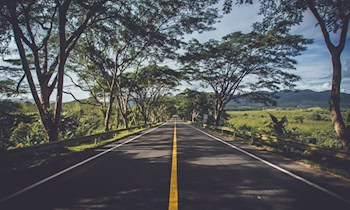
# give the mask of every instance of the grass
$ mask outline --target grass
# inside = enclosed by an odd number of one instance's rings
[[[240,127],[245,125],[257,130],[264,130],[268,125],[271,121],[269,114],[270,113],[275,116],[279,119],[286,115],[288,120],[287,129],[297,128],[302,134],[306,135],[310,135],[314,132],[321,129],[328,131],[333,131],[333,129],[328,111],[318,107],[313,108],[297,109],[269,109],[261,110],[239,111],[232,111],[228,112],[230,119],[227,121],[231,124],[235,125],[235,127]],[[318,114],[320,120],[316,120]]]
[[[272,134],[271,123],[272,121],[269,115],[270,113],[280,119],[286,115],[288,122],[285,128],[296,140],[305,143],[310,143],[329,148],[342,148],[342,143],[338,140],[330,119],[330,115],[328,110],[320,107],[314,107],[312,108],[297,108],[275,109],[254,110],[238,111],[228,111],[229,118],[225,124],[234,129],[242,131],[249,131],[264,134]]]
[[[145,130],[148,128],[139,128],[141,129],[136,129],[129,131],[125,131],[121,132],[116,135],[111,139],[104,140],[100,141],[97,140],[93,143],[86,144],[82,144],[77,146],[66,147],[69,151],[74,152],[80,152],[88,149],[92,149],[98,147],[103,146],[107,144],[129,136],[140,132]]]

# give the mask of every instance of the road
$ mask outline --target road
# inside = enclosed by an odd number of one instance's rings
[[[40,170],[27,176],[23,170],[22,176],[14,176],[8,180],[2,180],[4,188],[0,187],[0,209],[36,209],[142,209],[159,210],[168,209],[235,209],[239,210],[248,209],[261,210],[301,209],[335,210],[350,209],[350,183],[345,180],[306,167],[271,152],[259,150],[251,146],[234,143],[223,137],[217,137],[180,122],[171,121],[161,126],[145,132],[138,136],[133,136],[98,149],[94,150],[83,158],[69,166],[53,166],[48,170]]]

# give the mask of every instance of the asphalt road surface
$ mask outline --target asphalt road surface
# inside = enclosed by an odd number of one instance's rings
[[[206,209],[235,209],[240,210],[251,209],[282,210],[287,209],[304,210],[350,210],[350,182],[313,169],[308,168],[271,152],[259,150],[251,146],[245,145],[239,145],[223,137],[217,137],[180,122],[171,121],[156,128],[89,152],[76,161],[68,165],[53,165],[26,174],[25,170],[0,181],[0,210],[15,209],[27,210],[52,209],[148,209],[152,210],[175,209],[201,210]]]

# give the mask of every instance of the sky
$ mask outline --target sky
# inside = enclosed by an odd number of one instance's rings
[[[330,90],[332,74],[332,68],[330,55],[324,42],[320,28],[316,24],[316,20],[310,12],[306,12],[302,23],[291,30],[292,34],[298,34],[302,35],[306,38],[313,39],[314,43],[308,46],[307,50],[303,52],[300,56],[296,57],[297,62],[296,69],[293,73],[297,74],[301,77],[301,81],[297,82],[296,89],[310,89],[316,91]],[[235,5],[231,13],[227,15],[224,15],[220,22],[213,26],[217,29],[203,33],[194,33],[190,35],[186,35],[183,39],[188,40],[194,38],[198,39],[200,42],[204,42],[210,39],[219,39],[228,34],[237,31],[241,31],[247,33],[252,30],[252,24],[262,19],[262,17],[257,14],[259,9],[259,4]],[[343,92],[350,93],[350,26],[349,29],[346,46],[341,57],[343,74],[342,83],[341,87]],[[79,99],[86,98],[90,95],[86,92],[83,92],[77,88],[69,87],[70,91]],[[178,88],[182,90],[187,87],[194,88],[199,88],[188,84],[184,84]],[[72,101],[73,99],[70,95],[64,95],[64,101]],[[65,78],[65,86],[72,86],[68,78]],[[173,64],[164,63],[173,67]]]
[[[308,46],[306,51],[302,52],[300,56],[296,57],[297,64],[294,73],[301,77],[301,81],[297,82],[297,89],[310,89],[316,91],[331,90],[332,67],[330,54],[323,39],[323,38],[320,28],[316,25],[317,21],[310,11],[306,11],[302,24],[292,28],[291,33],[294,34],[302,35],[306,38],[313,39],[314,43]],[[252,24],[262,19],[262,16],[257,15],[259,8],[259,4],[235,5],[232,11],[229,15],[224,16],[220,23],[215,25],[216,30],[200,34],[193,34],[192,37],[204,42],[210,39],[219,39],[225,35],[236,31],[249,32],[252,30]],[[341,87],[343,92],[350,93],[350,26],[349,28],[346,43],[347,43],[342,55],[342,68],[343,74]],[[333,36],[334,41],[336,36]]]

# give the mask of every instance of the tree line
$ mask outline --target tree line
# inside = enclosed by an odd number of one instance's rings
[[[148,1],[144,0],[128,1],[91,0],[87,1],[64,0],[2,1],[0,5],[0,52],[4,55],[16,55],[5,60],[12,65],[3,66],[1,70],[7,77],[1,81],[1,91],[4,96],[29,91],[33,98],[43,126],[49,141],[58,141],[62,127],[63,93],[74,96],[65,85],[68,78],[79,89],[89,92],[90,98],[83,102],[98,107],[104,118],[104,130],[111,129],[111,118],[114,109],[122,117],[125,128],[129,126],[132,107],[136,107],[144,124],[164,118],[162,110],[171,109],[168,94],[182,82],[200,81],[201,86],[211,88],[214,93],[209,96],[215,100],[212,105],[204,95],[192,90],[187,90],[177,97],[193,97],[193,103],[183,103],[180,107],[193,106],[191,113],[192,119],[205,112],[212,113],[214,124],[219,125],[224,112],[225,105],[230,101],[245,97],[251,100],[270,104],[274,103],[273,98],[269,93],[276,90],[294,87],[300,77],[292,73],[296,64],[295,57],[301,54],[312,41],[301,36],[290,34],[290,28],[301,23],[306,10],[310,10],[317,20],[332,58],[333,69],[332,92],[330,99],[330,112],[335,130],[344,144],[348,144],[350,133],[341,116],[340,104],[341,64],[340,56],[344,48],[350,16],[350,1],[296,0],[291,1],[275,0],[264,1],[242,0],[214,0]],[[260,3],[260,14],[264,16],[262,21],[254,24],[253,31],[248,33],[234,32],[225,36],[220,40],[210,40],[204,43],[195,40],[185,43],[183,37],[187,34],[212,30],[214,24],[237,4]],[[182,66],[176,69],[163,65],[169,61],[178,63]],[[339,44],[334,44],[329,36],[333,33],[339,34]],[[10,47],[10,43],[15,43],[16,47],[15,53]]]

